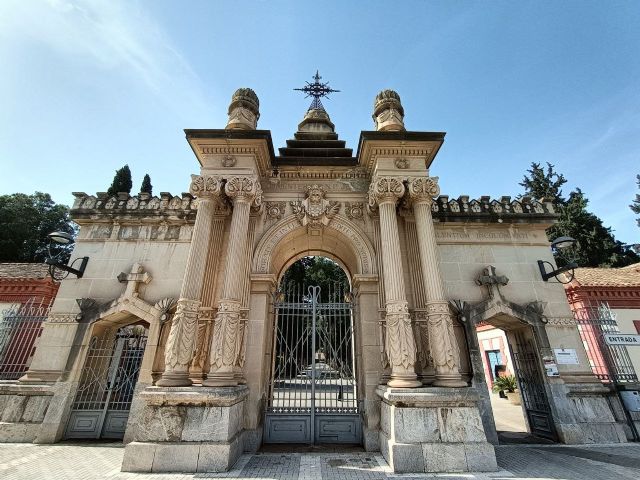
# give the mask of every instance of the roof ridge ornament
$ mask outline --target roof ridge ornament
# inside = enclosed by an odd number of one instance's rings
[[[325,97],[329,98],[329,93],[339,92],[341,91],[330,88],[328,82],[324,83],[320,82],[322,78],[317,70],[315,75],[312,77],[314,81],[313,84],[307,81],[305,86],[301,88],[294,88],[294,90],[306,93],[305,98],[312,96],[313,100],[308,110],[325,110],[319,98]]]

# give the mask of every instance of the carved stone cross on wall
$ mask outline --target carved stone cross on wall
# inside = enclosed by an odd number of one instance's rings
[[[490,265],[485,268],[480,276],[476,279],[476,284],[480,286],[486,286],[488,289],[489,297],[493,298],[496,293],[500,295],[499,285],[506,286],[510,280],[504,275],[498,275],[494,266]]]
[[[118,281],[121,283],[127,283],[127,285],[123,297],[138,297],[138,290],[141,283],[147,284],[153,279],[144,269],[142,265],[138,263],[134,263],[130,273],[121,272],[117,277]]]

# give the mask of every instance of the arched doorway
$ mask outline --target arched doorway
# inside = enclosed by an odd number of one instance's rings
[[[87,353],[65,433],[67,439],[91,438],[98,439],[120,439],[124,437],[135,389],[147,344],[149,328],[147,323],[142,320],[122,326],[100,321],[94,326],[88,346]]]
[[[273,318],[272,363],[265,417],[264,443],[340,443],[361,444],[362,431],[356,370],[353,297],[347,273],[335,262],[323,256],[305,256],[291,262],[280,278],[273,305]]]

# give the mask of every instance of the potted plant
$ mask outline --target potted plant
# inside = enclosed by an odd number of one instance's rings
[[[497,378],[494,382],[492,390],[495,392],[505,391],[508,399],[514,405],[521,405],[520,391],[519,393],[518,388],[516,377],[512,375],[505,375]]]

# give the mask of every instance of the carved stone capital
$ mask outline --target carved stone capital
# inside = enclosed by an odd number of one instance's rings
[[[393,202],[395,205],[405,192],[405,188],[401,179],[394,177],[378,177],[372,181],[369,190],[369,205],[372,206],[379,205],[383,203]]]
[[[234,203],[239,202],[251,203],[255,206],[259,207],[262,203],[262,188],[257,178],[250,176],[235,176],[227,179],[225,186],[225,193]]]
[[[409,178],[407,183],[410,201],[414,203],[425,203],[430,206],[433,201],[433,199],[439,195],[440,191],[437,181],[439,177],[415,177],[413,178]]]
[[[191,175],[192,179],[189,190],[192,195],[202,198],[209,197],[219,197],[222,190],[222,183],[220,177],[209,175]]]

